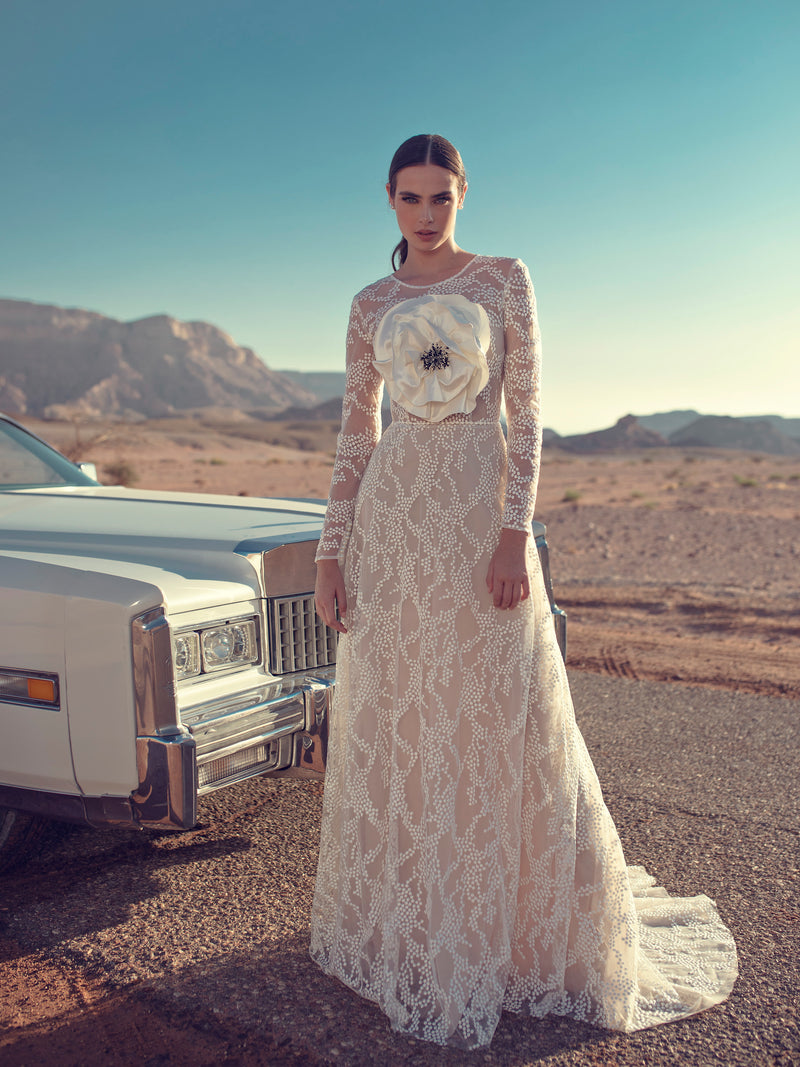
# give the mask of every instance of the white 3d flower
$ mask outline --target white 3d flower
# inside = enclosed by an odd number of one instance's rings
[[[490,324],[484,308],[460,295],[426,295],[405,300],[392,307],[381,320],[374,338],[375,366],[384,378],[391,399],[413,415],[431,422],[438,422],[455,413],[470,413],[476,407],[476,397],[489,381],[489,371],[486,356],[490,342]]]

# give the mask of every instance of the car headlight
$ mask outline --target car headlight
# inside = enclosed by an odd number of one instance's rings
[[[176,679],[181,680],[202,674],[215,672],[259,662],[260,656],[258,640],[257,620],[252,618],[175,633],[172,640],[173,656]]]
[[[184,632],[174,635],[173,640],[173,656],[176,678],[181,679],[194,676],[200,673],[201,669],[200,652],[200,640],[197,632]]]
[[[204,630],[201,634],[201,642],[203,666],[206,671],[215,671],[231,666],[252,663],[258,660],[258,652],[255,626],[252,620],[219,626]]]

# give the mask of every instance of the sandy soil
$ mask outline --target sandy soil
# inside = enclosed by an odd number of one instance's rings
[[[800,696],[800,625],[797,582],[800,564],[800,459],[723,451],[664,449],[631,454],[575,457],[553,450],[545,451],[537,515],[547,525],[556,598],[568,613],[568,660],[571,667],[623,676]],[[0,1059],[9,1064],[223,1063],[272,1064],[299,1062],[289,1049],[250,1046],[248,1036],[169,1016],[134,990],[109,995],[101,979],[43,953],[26,954],[8,941],[0,941],[0,976],[5,990],[0,1015]],[[30,424],[72,457],[96,462],[103,482],[125,481],[138,487],[260,496],[327,496],[335,445],[336,426],[266,423],[205,424],[195,419],[77,428],[68,424]]]

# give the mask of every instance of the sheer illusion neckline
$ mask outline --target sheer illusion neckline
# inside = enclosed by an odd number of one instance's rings
[[[478,259],[482,258],[480,254],[474,254],[470,260],[458,271],[453,274],[434,282],[430,282],[423,284],[415,284],[406,282],[399,278],[394,273],[391,277],[400,284],[410,288],[419,289],[429,289],[457,278],[470,268]]]

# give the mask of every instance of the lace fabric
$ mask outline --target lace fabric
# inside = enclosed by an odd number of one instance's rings
[[[443,421],[442,426],[463,421],[498,423],[504,396],[508,431],[508,473],[504,504],[503,526],[528,530],[533,515],[541,449],[539,410],[540,342],[534,293],[526,266],[521,261],[477,255],[461,273],[426,289],[435,294],[458,294],[483,307],[489,318],[492,339],[487,357],[490,377],[470,414],[456,413]],[[341,426],[330,492],[329,505],[316,558],[336,558],[349,532],[361,479],[381,435],[381,406],[384,381],[374,363],[373,338],[386,312],[418,292],[418,287],[408,286],[391,276],[363,289],[353,300],[347,334],[346,385]],[[414,415],[392,401],[392,423],[417,421]]]
[[[535,547],[529,537],[531,596],[512,611],[495,610],[484,580],[502,525],[529,529],[539,462],[539,337],[529,276],[521,262],[477,256],[464,271],[429,291],[459,294],[486,309],[491,329],[489,380],[472,409],[432,424],[393,404],[391,426],[380,437],[381,376],[373,365],[372,335],[387,311],[416,291],[389,277],[365,289],[353,303],[348,338],[348,388],[320,556],[340,555],[348,595],[347,634],[340,639],[318,871],[312,918],[311,953],[323,969],[381,1007],[397,1030],[440,1043],[471,1049],[489,1043],[503,1009],[542,1016],[550,1012],[625,1031],[680,1018],[725,999],[737,972],[732,940],[709,898],[671,899],[639,868],[628,868],[575,717]],[[498,423],[503,393],[508,417],[508,443]]]

